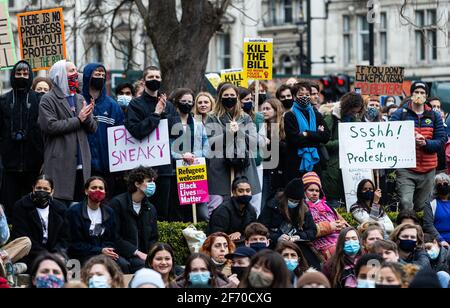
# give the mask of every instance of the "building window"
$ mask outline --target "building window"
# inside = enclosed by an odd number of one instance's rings
[[[288,75],[293,75],[293,68],[294,64],[292,58],[289,56],[287,55],[282,57],[282,62],[281,60],[283,74]]]
[[[380,28],[379,33],[380,31],[380,55],[381,63],[383,64],[387,64],[388,62],[388,49],[387,28],[387,15],[385,12],[380,14],[381,18]]]
[[[358,54],[359,62],[368,61],[370,60],[370,51],[369,30],[369,25],[367,20],[367,16],[363,15],[364,16],[358,16],[358,35],[359,33],[358,42]]]
[[[219,70],[227,69],[231,68],[231,38],[229,33],[222,33],[224,34],[219,34],[217,38],[218,43],[217,46],[217,59],[218,63],[217,65]]]
[[[416,42],[416,58],[418,62],[428,62],[437,60],[437,27],[436,10],[420,10],[415,12],[415,22],[419,29],[415,32]]]
[[[283,0],[283,5],[284,19],[284,23],[287,24],[292,24],[293,22],[293,0]]]
[[[9,0],[8,3],[8,7],[11,8],[15,7],[15,3],[14,0]]]
[[[352,46],[352,37],[350,27],[350,16],[343,16],[343,45],[344,43],[343,50],[343,54],[344,64],[348,64],[351,63],[352,57],[351,58]]]
[[[103,63],[103,50],[102,43],[98,42],[94,43],[93,43],[89,51],[89,60],[87,61],[93,62]]]

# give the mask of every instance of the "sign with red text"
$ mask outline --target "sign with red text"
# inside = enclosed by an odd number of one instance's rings
[[[245,78],[251,80],[272,80],[273,66],[273,39],[261,38],[246,38],[244,42],[244,62],[243,60],[244,76]]]
[[[176,169],[178,192],[180,203],[181,205],[196,204],[209,202],[207,174],[206,162],[205,158],[196,158],[193,164],[189,165],[182,160],[177,160],[176,165]]]
[[[405,70],[403,67],[393,67],[361,66],[357,66],[354,87],[361,89],[361,95],[378,95],[399,96],[403,96],[403,86]]]
[[[110,172],[116,172],[130,170],[140,166],[151,167],[171,164],[170,146],[169,141],[168,124],[168,120],[161,120],[159,126],[149,136],[142,140],[137,140],[126,130],[125,126],[108,127],[108,140],[109,162]]]

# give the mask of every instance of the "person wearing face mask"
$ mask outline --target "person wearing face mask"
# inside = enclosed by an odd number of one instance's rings
[[[263,104],[268,98],[270,98],[267,92],[269,89],[267,83],[263,81],[260,81],[259,86],[260,87],[258,97],[258,104],[259,106]],[[250,92],[253,98],[253,101],[256,102],[256,97],[255,99],[256,91],[256,82],[253,82],[249,87],[248,89]]]
[[[236,177],[232,184],[232,198],[228,201],[226,201],[213,212],[208,225],[207,232],[208,235],[216,232],[223,232],[229,235],[231,240],[237,243],[243,242],[245,228],[250,224],[257,221],[256,212],[254,208],[250,204],[252,197],[252,190],[247,178],[245,177]]]
[[[269,250],[264,250],[257,253],[251,260],[250,266],[239,285],[239,288],[250,289],[262,289],[285,288],[292,288],[291,279],[291,275],[286,265],[286,261],[284,259],[279,253]]]
[[[270,235],[269,231],[266,226],[260,223],[255,222],[250,224],[246,227],[244,232],[245,238],[245,246],[251,248],[257,252],[265,249],[269,249],[270,243],[269,237]]]
[[[81,281],[86,284],[89,288],[100,289],[119,288],[123,288],[125,287],[123,274],[116,262],[113,261],[110,257],[103,255],[98,255],[88,260],[81,270]]]
[[[282,241],[278,243],[278,244],[275,250],[277,252],[284,258],[286,265],[288,269],[291,274],[291,281],[293,286],[296,286],[299,278],[305,273],[309,266],[307,261],[303,255],[299,247],[295,244],[291,242],[286,241]]]
[[[341,230],[336,247],[336,250],[334,254],[324,265],[322,271],[330,281],[333,288],[357,288],[357,280],[355,272],[355,266],[362,253],[360,237],[358,233],[354,228],[349,227]]]
[[[339,202],[346,199],[343,186],[342,173],[339,166],[339,123],[355,122],[359,120],[360,116],[363,112],[364,108],[364,102],[362,96],[354,92],[351,92],[346,94],[342,97],[340,102],[336,103],[331,113],[326,115],[324,119],[330,131],[331,138],[325,145],[329,155],[329,159],[326,172],[321,175],[321,179],[328,204],[335,208],[339,206]]]
[[[442,287],[446,288],[449,286],[450,278],[450,253],[448,248],[440,246],[436,237],[430,234],[424,234],[424,240],[425,244],[424,246],[427,252],[429,257],[432,270],[437,273],[439,279],[442,283]]]
[[[413,264],[418,266],[423,269],[424,268],[431,268],[430,263],[430,259],[427,253],[424,248],[424,234],[420,226],[406,223],[396,227],[390,236],[390,239],[398,245],[398,252],[400,259],[407,263]]]
[[[45,175],[38,176],[34,183],[32,192],[28,194],[18,201],[16,203],[14,207],[14,214],[11,221],[13,227],[11,236],[14,240],[25,236],[31,240],[32,246],[29,254],[20,261],[26,263],[29,268],[36,257],[45,252],[61,254],[63,257],[67,257],[69,230],[66,215],[66,206],[53,198],[54,188],[54,182]]]
[[[67,281],[67,270],[65,265],[60,256],[55,254],[43,253],[37,257],[31,267],[30,274],[30,279],[29,288],[62,288]]]
[[[149,200],[155,193],[157,189],[155,182],[157,175],[153,169],[141,166],[130,171],[128,175],[128,192],[117,196],[109,201],[109,206],[114,210],[117,220],[117,234],[116,249],[114,252],[125,259],[127,264],[128,268],[125,272],[133,274],[138,270],[144,267],[148,252],[151,246],[158,241],[157,215],[155,207]]]
[[[43,162],[43,153],[44,149],[42,135],[38,125],[39,106],[41,95],[32,90],[33,74],[31,66],[25,61],[18,61],[11,71],[10,80],[12,90],[1,96],[0,97],[0,155],[3,168],[3,176],[0,176],[2,183],[0,183],[0,202],[4,205],[7,216],[12,215],[12,208],[15,202],[28,192],[31,186],[33,181],[38,175]]]
[[[348,225],[348,224],[332,207],[328,206],[319,176],[316,173],[312,172],[304,175],[302,180],[305,188],[305,202],[308,207],[318,231],[317,238],[311,243],[314,247],[321,255],[325,261],[329,260],[335,251],[338,238],[340,231]]]
[[[372,221],[376,222],[382,226],[386,233],[390,234],[394,230],[394,226],[392,222],[381,204],[380,204],[382,193],[380,189],[376,189],[374,184],[370,179],[366,179],[361,181],[358,185],[357,190],[357,202],[351,206],[350,211],[358,223],[361,224]]]
[[[85,185],[86,200],[70,207],[67,213],[67,217],[71,235],[68,252],[70,257],[74,259],[78,259],[83,264],[92,257],[101,254],[111,258],[121,266],[123,271],[128,270],[123,259],[116,252],[116,236],[115,232],[117,224],[116,220],[115,213],[110,207],[105,206],[107,184],[103,178],[94,176],[90,178]]]
[[[78,73],[75,64],[64,59],[55,63],[50,69],[49,76],[54,86],[50,92],[44,95],[39,106],[39,124],[44,136],[45,148],[43,172],[53,179],[58,184],[55,188],[54,197],[63,202],[68,206],[74,201],[78,202],[84,199],[83,185],[91,175],[91,152],[87,135],[96,131],[98,123],[93,116],[95,101],[87,103],[82,95],[77,94],[78,88]]]
[[[241,281],[249,266],[252,258],[257,252],[251,248],[247,247],[238,247],[234,253],[227,254],[225,257],[232,262],[231,271],[233,275],[236,275],[237,280]]]
[[[447,174],[441,173],[436,176],[434,182],[433,197],[432,201],[425,206],[424,213],[424,225],[423,223],[424,232],[431,234],[437,238],[441,246],[449,248],[450,238],[450,202],[449,198],[450,190],[450,178]]]
[[[197,158],[208,157],[209,144],[206,129],[201,121],[197,121],[194,117],[192,112],[194,105],[194,93],[191,89],[183,88],[179,88],[172,93],[169,99],[174,105],[178,112],[175,117],[168,117],[170,130],[169,136],[171,147],[172,166],[171,185],[172,190],[171,195],[178,195],[178,190],[176,172],[176,160],[182,160],[187,165],[192,165]],[[191,207],[181,207],[178,198],[173,198],[170,207],[170,211],[169,219],[172,221],[183,221],[188,222],[192,221],[192,211]],[[198,220],[207,222],[209,215],[207,204],[196,204],[198,211]]]
[[[135,91],[133,85],[130,83],[126,82],[120,84],[116,87],[115,94],[116,94],[117,102],[121,108],[125,115],[126,111],[127,113],[128,106],[131,101],[135,96]]]
[[[293,106],[294,102],[294,97],[292,87],[288,85],[283,84],[277,89],[276,94],[276,98],[281,102],[283,106],[284,114],[290,111]]]
[[[366,112],[363,118],[362,117],[362,122],[371,122],[369,123],[376,122],[381,122],[383,121],[381,111],[380,97],[376,96],[368,96],[366,99]]]
[[[327,143],[330,137],[330,132],[321,114],[312,106],[310,98],[311,90],[310,82],[301,82],[294,86],[293,91],[297,96],[291,111],[285,114],[284,119],[284,127],[286,134],[287,153],[286,160],[292,163],[292,167],[287,169],[285,176],[287,182],[295,178],[300,178],[307,172],[315,171],[320,174],[321,170],[320,159],[318,148],[321,143],[323,144]]]
[[[357,289],[366,289],[370,288],[371,289],[375,288],[376,284],[376,275],[380,266],[384,261],[382,257],[376,254],[364,254],[358,261],[355,266],[355,273],[357,280]]]
[[[412,97],[406,100],[402,108],[393,114],[392,121],[404,121],[413,120],[415,123],[415,132],[417,164],[416,168],[410,169],[397,169],[397,191],[399,195],[401,209],[413,209],[418,212],[423,210],[432,190],[436,167],[438,167],[438,153],[443,147],[447,141],[447,136],[440,113],[433,110],[426,102],[429,92],[428,86],[423,82],[418,81],[411,84],[411,93]]]
[[[107,132],[110,127],[120,126],[124,124],[124,115],[120,107],[115,100],[106,94],[106,69],[102,64],[94,63],[90,63],[84,68],[83,75],[83,87],[82,92],[83,96],[87,102],[95,101],[95,106],[93,111],[93,115],[97,121],[98,125],[96,132],[88,135],[89,145],[91,153],[91,165],[92,175],[99,176],[105,179],[108,185],[111,195],[115,195],[115,176],[109,172],[108,136]]]
[[[408,274],[405,270],[404,266],[398,263],[383,263],[376,275],[376,281],[375,288],[380,289],[392,289],[407,288],[409,282]]]

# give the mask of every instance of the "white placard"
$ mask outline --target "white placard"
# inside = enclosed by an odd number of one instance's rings
[[[362,180],[369,179],[373,181],[373,173],[371,169],[364,169],[354,168],[350,169],[342,168],[342,175],[344,187],[347,212],[349,212],[352,205],[356,203],[357,199],[357,188],[359,184]]]

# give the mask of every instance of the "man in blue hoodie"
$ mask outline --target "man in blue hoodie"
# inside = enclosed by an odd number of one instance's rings
[[[106,180],[109,187],[109,192],[114,196],[114,176],[110,174],[109,167],[108,142],[107,131],[109,127],[119,126],[124,124],[124,115],[120,107],[116,101],[110,97],[106,95],[106,90],[105,86],[106,80],[106,69],[102,64],[92,63],[86,66],[83,73],[83,89],[82,94],[88,103],[95,99],[94,116],[98,123],[98,128],[96,132],[88,136],[91,153],[92,175],[102,176]]]

